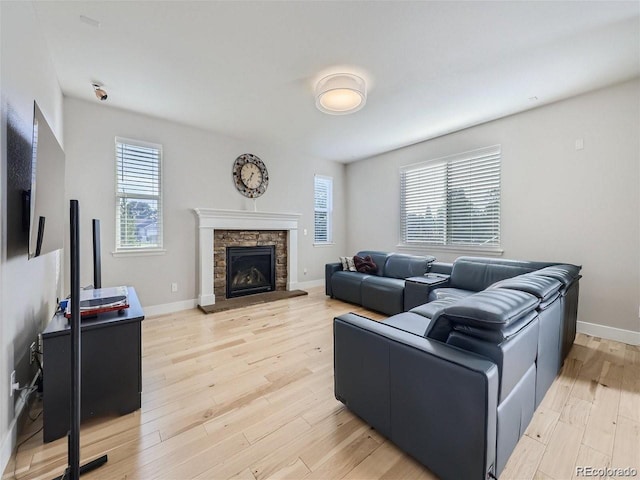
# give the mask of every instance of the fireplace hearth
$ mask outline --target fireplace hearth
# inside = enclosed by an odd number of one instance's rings
[[[276,283],[275,278],[276,268],[275,245],[247,247],[226,247],[226,297],[230,298],[259,293],[267,292],[275,290]]]

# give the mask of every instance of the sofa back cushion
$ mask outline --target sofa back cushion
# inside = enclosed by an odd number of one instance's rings
[[[428,272],[430,263],[436,260],[434,256],[416,256],[401,254],[391,254],[387,259],[385,267],[385,276],[393,278],[402,279],[417,276],[421,276]]]
[[[559,295],[559,291],[563,284],[554,278],[538,275],[533,272],[502,280],[495,283],[489,289],[500,288],[519,290],[529,293],[539,298],[542,303],[546,303],[554,300]]]
[[[533,295],[518,290],[500,289],[492,289],[479,292],[459,300],[443,309],[431,323],[425,333],[426,337],[442,341],[446,341],[450,333],[455,329],[488,341],[499,343],[516,333],[525,325],[529,323],[535,315],[534,311],[541,301]]]
[[[387,252],[377,251],[361,251],[356,254],[363,258],[369,255],[377,267],[377,271],[370,273],[378,276],[386,276],[385,271],[385,264],[387,260],[391,253]]]
[[[457,324],[466,325],[493,330],[502,330],[533,311],[539,303],[539,299],[528,293],[516,290],[502,289],[493,289],[476,293],[461,300],[444,309],[444,314]]]
[[[525,268],[531,271],[558,264],[553,262],[546,262],[523,260],[499,258],[467,256],[461,256],[456,259],[456,261],[463,261],[494,265],[500,265]]]
[[[560,264],[543,268],[534,272],[535,275],[552,278],[562,282],[563,286],[567,287],[581,276],[579,274],[581,267],[579,266],[568,264]]]
[[[536,270],[524,262],[502,263],[487,263],[480,261],[485,259],[472,259],[468,257],[460,257],[454,262],[450,280],[450,286],[456,288],[478,292],[485,289],[496,282],[508,278],[509,278]]]

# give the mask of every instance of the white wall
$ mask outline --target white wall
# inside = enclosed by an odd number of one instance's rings
[[[348,249],[352,252],[362,249],[396,250],[399,242],[399,166],[495,144],[502,144],[502,244],[505,258],[569,262],[583,265],[578,320],[638,332],[640,328],[638,315],[640,297],[640,81],[631,81],[508,117],[348,165],[347,172]],[[462,253],[426,249],[441,261],[451,261]],[[575,139],[584,139],[584,149],[576,151]]]
[[[59,292],[59,268],[61,251],[27,261],[27,244],[22,242],[22,233],[17,231],[11,218],[15,213],[15,189],[11,183],[16,169],[30,168],[30,155],[33,115],[33,103],[35,99],[62,145],[62,95],[46,44],[40,33],[39,27],[31,2],[0,2],[1,62],[2,121],[0,131],[2,140],[1,157],[2,180],[0,190],[2,194],[0,216],[2,223],[0,270],[0,355],[0,469],[4,469],[15,443],[16,425],[15,418],[16,396],[10,399],[8,387],[10,371],[16,369],[18,382],[25,386],[33,372],[29,366],[29,347],[55,310],[56,297]],[[16,142],[7,141],[8,126],[15,133],[11,138],[18,138],[19,149],[13,148]]]
[[[344,204],[344,165],[304,156],[288,151],[275,138],[272,146],[237,140],[179,124],[110,107],[103,103],[64,98],[67,197],[80,200],[81,221],[82,267],[81,285],[92,283],[90,223],[92,218],[101,219],[102,241],[102,285],[107,286],[126,284],[135,286],[144,306],[156,306],[195,299],[197,295],[197,219],[192,209],[197,207],[246,210],[254,208],[252,202],[238,193],[233,185],[231,169],[235,158],[242,153],[254,153],[264,161],[269,171],[269,186],[265,194],[257,200],[258,210],[273,212],[301,212],[299,239],[298,281],[303,282],[323,279],[325,263],[333,260],[343,252],[346,242]],[[114,140],[116,136],[163,144],[165,254],[157,256],[114,257],[111,253],[115,248],[115,193]],[[313,247],[313,186],[315,173],[332,176],[334,180],[336,245],[331,247]],[[169,286],[173,282],[179,283],[178,293],[172,293]],[[301,234],[305,228],[309,231],[306,237]]]

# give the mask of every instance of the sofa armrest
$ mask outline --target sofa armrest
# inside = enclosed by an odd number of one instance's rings
[[[353,314],[346,314],[334,319],[334,346],[335,396],[356,414],[443,479],[454,478],[484,479],[489,471],[494,472],[496,450],[496,422],[499,379],[496,365],[484,357]],[[464,462],[459,461],[461,452],[465,458]]]
[[[325,292],[327,296],[333,297],[331,282],[331,278],[334,273],[338,271],[342,271],[342,265],[339,261],[335,263],[329,263],[325,265]]]

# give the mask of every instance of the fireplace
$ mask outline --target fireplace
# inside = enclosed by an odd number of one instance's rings
[[[198,304],[202,306],[214,305],[217,297],[222,300],[226,295],[226,250],[220,248],[239,246],[256,246],[276,244],[276,290],[292,290],[298,288],[298,225],[300,213],[284,213],[197,208],[193,210],[198,218],[197,230],[198,240]],[[283,241],[262,238],[262,233],[283,232]],[[217,235],[222,231],[238,232],[239,238],[225,240]],[[244,231],[259,232],[258,238],[247,240],[242,238]]]
[[[230,298],[275,290],[276,283],[275,279],[276,267],[275,244],[266,246],[246,247],[226,247],[226,297]]]

